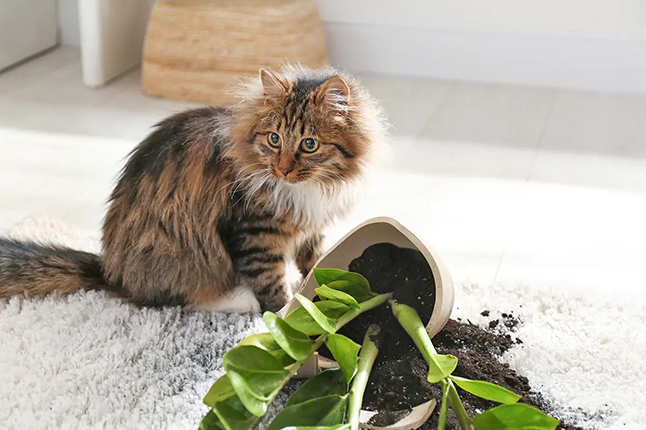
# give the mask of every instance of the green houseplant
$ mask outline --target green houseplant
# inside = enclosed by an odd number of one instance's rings
[[[263,319],[269,332],[249,336],[225,354],[223,360],[226,373],[216,381],[204,398],[204,403],[211,408],[200,424],[200,430],[251,430],[260,422],[274,398],[311,355],[325,344],[339,365],[339,369],[323,371],[304,383],[291,397],[285,408],[274,418],[268,430],[303,429],[355,430],[359,428],[359,414],[371,369],[379,353],[382,327],[375,323],[371,324],[366,331],[362,346],[337,331],[360,315],[387,304],[391,307],[394,316],[411,338],[429,366],[428,381],[442,386],[442,397],[438,428],[444,430],[449,407],[453,410],[463,430],[494,430],[507,429],[532,430],[553,429],[559,424],[557,420],[530,406],[517,402],[521,397],[504,388],[488,382],[472,380],[453,375],[458,362],[458,357],[437,353],[416,310],[412,307],[393,300],[392,293],[378,294],[371,291],[369,283],[362,275],[337,269],[313,269],[319,288],[315,289],[321,301],[313,302],[300,295],[295,296],[301,306],[293,310],[283,319],[270,312],[264,314]],[[468,416],[461,402],[457,387],[474,395],[502,404],[473,417]]]

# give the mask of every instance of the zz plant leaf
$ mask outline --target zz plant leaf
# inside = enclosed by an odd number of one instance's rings
[[[448,377],[455,369],[457,367],[458,361],[457,357],[449,354],[445,355],[430,353],[425,357],[427,362],[429,365],[429,372],[426,379],[431,383],[436,383]]]
[[[344,396],[347,392],[348,386],[340,369],[330,369],[319,373],[302,384],[297,391],[292,394],[286,406],[290,406],[297,405],[318,397],[323,397],[329,395],[337,395]]]
[[[319,308],[315,306],[315,304],[305,297],[300,294],[296,294],[295,297],[299,302],[304,309],[310,314],[312,318],[321,328],[325,332],[329,334],[335,333],[336,329],[336,321],[326,316]]]
[[[451,375],[450,379],[461,388],[466,391],[479,397],[492,401],[505,404],[512,404],[517,402],[522,397],[505,388],[489,382],[469,379]]]
[[[407,305],[399,303],[395,301],[391,301],[393,313],[402,327],[404,328],[422,354],[429,367],[429,371],[427,379],[431,383],[437,383],[446,378],[454,371],[457,365],[458,361],[457,357],[450,355],[445,355],[437,354],[432,344],[425,327],[415,309]]]
[[[268,328],[273,337],[283,350],[291,357],[298,361],[305,361],[313,352],[313,343],[306,334],[294,328],[275,314],[271,312],[265,312],[263,316],[263,320]]]
[[[331,289],[339,291],[351,296],[359,303],[366,301],[375,296],[376,294],[372,293],[369,288],[364,288],[362,285],[351,282],[353,281],[343,280],[339,280],[335,281],[331,281],[323,285]]]
[[[357,370],[358,356],[361,346],[357,344],[346,336],[339,334],[333,334],[328,336],[326,341],[326,345],[333,355],[336,361],[339,365],[342,371],[346,381],[349,385]]]
[[[313,271],[316,281],[320,285],[327,284],[330,282],[342,280],[353,283],[369,292],[370,291],[370,287],[369,283],[365,277],[359,273],[351,272],[333,268],[314,268]]]
[[[272,354],[284,367],[295,362],[278,344],[274,339],[270,333],[260,333],[258,334],[254,334],[243,339],[238,345],[246,345],[255,346]]]
[[[232,386],[238,396],[243,397],[244,389],[241,385],[237,385],[230,377],[230,372],[235,372],[247,381],[247,383],[255,387],[255,391],[263,395],[268,395],[281,385],[284,380],[289,374],[275,357],[266,351],[254,346],[244,345],[235,347],[225,354],[223,360],[224,366]]]
[[[319,335],[324,333],[324,331],[314,319],[310,313],[303,307],[298,307],[290,312],[283,320],[293,327],[309,336]],[[313,303],[326,317],[336,321],[350,309],[347,305],[334,301],[326,300]]]
[[[329,288],[341,291],[352,296],[358,303],[368,300],[376,295],[371,291],[370,286],[366,278],[359,274],[338,269],[322,269],[316,268],[312,270],[319,286],[325,285]]]
[[[213,410],[210,410],[203,418],[200,423],[199,430],[226,430],[224,426],[219,419]]]
[[[214,383],[205,396],[202,402],[208,406],[213,407],[217,402],[225,400],[235,395],[236,394],[227,375],[224,374]]]
[[[323,300],[333,300],[339,302],[357,309],[359,309],[360,305],[354,297],[340,290],[333,289],[325,285],[320,287],[315,289],[315,291],[319,297]]]
[[[242,412],[235,409],[224,402],[220,402],[215,405],[213,411],[223,426],[226,430],[249,430],[253,424],[254,419]]]
[[[267,410],[269,398],[261,393],[240,374],[232,370],[228,370],[227,374],[235,391],[245,408],[252,414],[259,417],[263,416]],[[222,402],[219,402],[214,407],[215,410]],[[220,415],[216,410],[216,414],[222,419]]]
[[[472,421],[477,430],[554,430],[560,421],[529,405],[519,403],[496,406],[476,416]]]
[[[277,415],[267,430],[280,430],[286,427],[295,426],[305,426],[309,427],[314,426],[335,426],[343,423],[348,396],[347,394],[343,396],[337,395],[329,395],[308,400],[304,402],[292,405],[287,407]]]

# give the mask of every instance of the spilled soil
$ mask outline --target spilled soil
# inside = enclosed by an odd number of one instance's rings
[[[370,377],[364,400],[364,409],[381,411],[370,422],[375,425],[386,425],[396,422],[414,406],[436,398],[439,406],[422,429],[436,429],[441,395],[440,386],[426,382],[428,367],[413,343],[393,316],[389,306],[382,306],[374,311],[364,314],[345,327],[341,332],[361,344],[367,327],[373,322],[378,322],[382,327],[382,337],[379,342],[380,352]],[[524,397],[520,401],[544,410],[550,409],[540,394],[532,391],[527,379],[519,375],[506,364],[499,361],[501,355],[521,340],[510,335],[521,321],[508,312],[497,319],[492,319],[487,330],[470,323],[451,320],[443,330],[432,339],[439,353],[456,355],[460,361],[454,373],[459,376],[492,382],[509,389]],[[380,293],[394,291],[394,298],[417,309],[423,321],[429,320],[435,301],[435,283],[430,267],[420,252],[385,243],[368,247],[362,255],[351,262],[349,270],[363,274],[368,280],[373,290]],[[473,416],[498,404],[461,392],[461,398],[469,415]],[[460,429],[459,424],[450,411],[446,429]],[[563,423],[557,428],[574,430],[579,428]],[[483,311],[483,316],[489,316],[489,311]],[[320,352],[324,355],[330,356],[325,350]]]

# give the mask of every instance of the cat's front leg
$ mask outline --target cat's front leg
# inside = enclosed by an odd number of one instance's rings
[[[288,286],[285,277],[285,263],[283,253],[265,246],[256,246],[248,249],[249,254],[239,260],[237,266],[238,277],[241,285],[249,286],[253,291],[261,307],[262,311],[278,311],[286,304],[290,298]]]
[[[302,242],[295,252],[295,261],[297,266],[303,277],[306,277],[309,272],[321,256],[323,251],[322,247],[323,237],[321,234],[315,233]]]

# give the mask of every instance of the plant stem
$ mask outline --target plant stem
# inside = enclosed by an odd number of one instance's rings
[[[453,383],[449,378],[439,381],[442,388],[446,385],[448,385],[448,401],[449,405],[454,412],[463,430],[471,430],[472,426],[471,421],[468,415]]]
[[[449,400],[448,401],[449,392],[449,388],[450,388],[448,384],[444,384],[442,387],[442,401],[438,421],[438,425],[437,430],[444,430],[446,425],[447,417],[448,406]]]
[[[345,325],[351,321],[359,315],[367,311],[377,307],[383,304],[387,301],[392,297],[392,293],[388,293],[384,294],[381,294],[361,303],[359,309],[354,308],[350,310],[340,317],[339,318],[336,325],[336,329],[337,331]]]
[[[351,430],[359,430],[360,421],[360,414],[363,398],[371,370],[379,351],[378,347],[375,342],[375,338],[379,335],[381,328],[377,325],[373,324],[368,327],[366,332],[359,357],[358,362],[357,372],[352,382],[349,399],[347,418]]]

